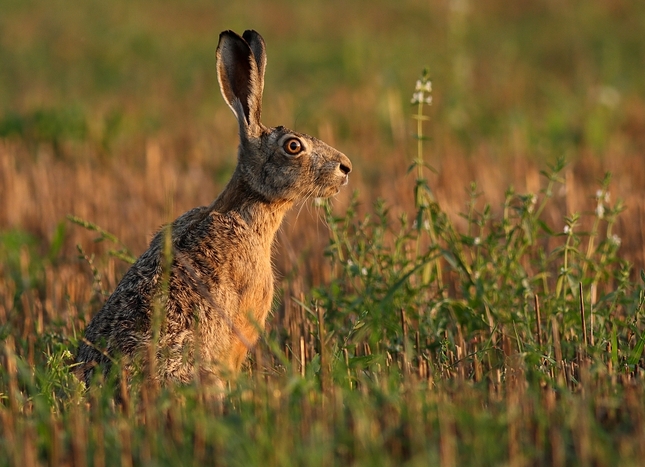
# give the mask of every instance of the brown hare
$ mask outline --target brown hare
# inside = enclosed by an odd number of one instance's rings
[[[267,128],[260,121],[266,57],[264,40],[256,31],[246,30],[241,37],[232,31],[221,32],[217,52],[217,72],[222,95],[238,120],[240,141],[237,166],[227,186],[211,205],[190,210],[155,235],[149,247],[126,273],[111,296],[88,325],[76,358],[80,377],[88,384],[96,367],[107,373],[115,359],[121,358],[128,373],[145,366],[160,383],[191,381],[198,374],[221,383],[223,375],[232,375],[240,369],[250,347],[256,343],[272,303],[274,286],[271,252],[276,233],[285,214],[295,202],[312,197],[331,197],[347,184],[352,165],[345,155],[317,139],[282,127]],[[159,330],[152,363],[149,357],[154,328]],[[158,329],[153,323],[155,316],[161,316]]]

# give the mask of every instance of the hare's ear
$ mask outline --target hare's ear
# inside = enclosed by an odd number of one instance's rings
[[[247,43],[251,49],[256,62],[258,73],[258,78],[260,86],[260,91],[262,92],[264,85],[264,77],[266,65],[266,50],[265,43],[261,35],[254,30],[246,30],[243,34],[243,38]]]
[[[264,49],[264,43],[261,37],[253,31],[248,31],[252,45],[232,31],[225,31],[220,34],[219,44],[217,50],[217,66],[218,78],[222,94],[227,103],[237,117],[241,130],[253,134],[259,131],[262,127],[260,121],[263,84],[263,77],[260,73],[259,67],[260,63],[263,71],[266,60]],[[254,49],[260,54],[256,58]]]

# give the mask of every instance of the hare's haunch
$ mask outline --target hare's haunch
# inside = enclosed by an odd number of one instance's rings
[[[222,374],[236,373],[263,327],[273,299],[274,277],[271,262],[271,250],[275,235],[287,210],[297,201],[312,197],[330,197],[347,184],[352,165],[345,155],[317,139],[282,127],[267,128],[260,121],[266,57],[264,40],[256,31],[246,30],[242,37],[231,31],[222,31],[217,51],[217,73],[222,95],[238,120],[240,141],[237,166],[226,188],[209,206],[196,208],[184,214],[156,234],[147,250],[127,272],[113,293],[89,324],[77,356],[79,372],[88,385],[97,365],[107,374],[114,359],[123,358],[127,371],[152,363],[153,376],[163,383],[171,381],[188,382],[198,373],[219,379]],[[154,363],[150,361],[149,351],[153,336],[153,319],[160,316]]]

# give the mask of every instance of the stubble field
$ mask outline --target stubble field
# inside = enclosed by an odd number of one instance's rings
[[[0,465],[510,465],[638,465],[645,456],[644,305],[645,229],[645,7],[636,1],[512,3],[498,1],[248,2],[88,1],[71,8],[64,2],[0,1]],[[145,382],[115,407],[109,390],[81,388],[70,371],[82,330],[127,269],[129,259],[142,253],[157,228],[191,208],[212,202],[236,166],[237,123],[218,92],[214,54],[220,30],[256,28],[266,39],[268,56],[263,119],[267,125],[283,125],[320,137],[348,155],[354,164],[349,186],[328,204],[309,201],[290,212],[278,236],[274,257],[278,277],[275,307],[262,340],[222,399],[209,399],[202,384],[161,389]],[[432,83],[432,106],[411,104],[415,84],[426,66]]]

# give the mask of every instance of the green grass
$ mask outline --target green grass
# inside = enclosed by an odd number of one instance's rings
[[[235,4],[227,2],[88,1],[71,8],[63,2],[0,1],[0,155],[13,162],[2,166],[0,194],[22,194],[0,206],[0,465],[140,465],[571,466],[640,465],[645,457],[645,275],[631,263],[642,264],[642,193],[638,187],[644,141],[645,81],[641,78],[645,54],[643,2],[536,3],[522,6],[495,0],[472,2],[466,11],[456,2],[288,2]],[[199,381],[183,387],[156,387],[140,374],[134,388],[116,388],[125,402],[117,406],[110,382],[85,390],[73,375],[73,356],[85,326],[139,250],[155,222],[138,223],[148,211],[159,211],[155,220],[168,218],[174,201],[183,206],[195,200],[174,193],[190,190],[202,171],[221,184],[230,170],[235,138],[234,123],[217,90],[213,55],[219,30],[256,27],[267,38],[269,58],[265,103],[267,123],[285,123],[328,138],[350,155],[357,171],[355,196],[311,208],[325,223],[316,231],[327,247],[318,255],[305,212],[286,224],[275,266],[283,273],[270,325],[244,371],[218,395]],[[419,69],[429,63],[434,104],[409,106]],[[492,164],[500,171],[525,170],[506,186],[471,182],[463,174],[486,172]],[[465,192],[457,210],[449,193]],[[142,167],[157,174],[142,185]],[[543,170],[534,180],[526,159]],[[42,210],[27,209],[32,192]],[[80,191],[88,178],[96,193]],[[109,191],[102,173],[119,189]],[[601,176],[615,160],[619,169]]]

